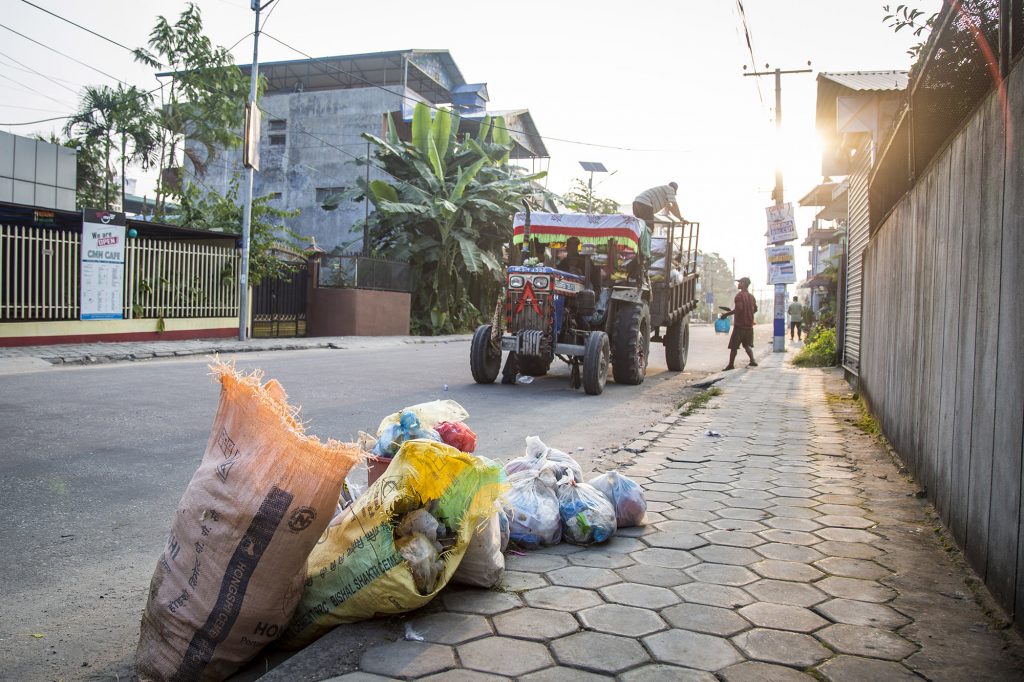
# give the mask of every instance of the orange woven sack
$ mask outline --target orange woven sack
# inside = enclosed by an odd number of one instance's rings
[[[345,475],[360,456],[358,446],[331,441],[323,443],[305,433],[280,384],[272,380],[261,386],[259,371],[245,377],[219,361],[212,368],[222,387],[220,403],[203,460],[181,498],[165,547],[152,578],[136,655],[137,673],[142,680],[220,680],[226,678],[285,630],[302,593],[307,557],[332,518]]]

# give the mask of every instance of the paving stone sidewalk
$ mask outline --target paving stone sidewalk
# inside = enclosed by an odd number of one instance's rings
[[[359,670],[330,679],[351,681],[389,679],[542,681],[604,679],[750,682],[952,680],[1021,680],[1024,669],[1019,637],[1012,631],[999,629],[971,594],[970,577],[955,552],[944,551],[927,508],[876,442],[848,424],[826,399],[826,392],[849,392],[836,373],[791,368],[773,354],[757,369],[739,369],[720,384],[724,393],[691,417],[668,417],[637,444],[645,448],[626,471],[646,487],[649,525],[623,530],[606,545],[586,549],[566,544],[508,557],[503,590],[445,589],[440,599],[408,618],[405,626],[424,640],[404,638],[331,653],[331,634],[321,640],[318,661],[299,653],[264,679],[325,679],[358,665]]]

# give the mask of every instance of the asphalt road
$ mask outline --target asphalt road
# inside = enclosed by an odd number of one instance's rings
[[[4,588],[0,636],[0,679],[112,679],[129,676],[146,589],[177,503],[202,455],[218,401],[218,387],[208,375],[205,357],[84,367],[49,368],[0,376],[0,514],[0,581]],[[478,452],[501,461],[520,454],[525,435],[540,435],[547,443],[574,454],[586,471],[604,471],[629,456],[615,450],[666,414],[688,394],[687,384],[725,365],[725,339],[705,325],[693,328],[688,369],[683,375],[666,371],[661,346],[654,345],[647,380],[639,387],[619,386],[610,380],[602,396],[588,396],[568,388],[568,370],[563,364],[528,386],[474,385],[468,369],[469,343],[421,344],[369,350],[321,350],[239,354],[235,359],[240,370],[260,369],[283,384],[293,404],[301,405],[308,432],[323,438],[354,439],[359,430],[373,431],[382,417],[410,404],[441,398],[456,399],[470,411],[469,423],[479,436]],[[758,328],[759,353],[771,346],[765,326]]]

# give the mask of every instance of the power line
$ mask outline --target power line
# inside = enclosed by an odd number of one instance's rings
[[[47,9],[33,3],[28,0],[20,0],[24,3],[76,27],[134,54],[136,51],[106,36],[100,34],[67,18],[57,14]]]
[[[10,81],[40,96],[50,100],[63,106],[68,106],[67,104],[29,86],[4,74],[0,73],[0,77]]]
[[[51,77],[32,68],[1,51],[0,55],[14,62],[24,68],[19,70],[25,70],[41,77],[69,91],[78,96],[78,91],[73,89]]]
[[[3,28],[21,37],[46,49],[54,52],[103,75],[113,80],[128,85],[124,81],[93,66],[83,61],[66,54],[52,47],[25,35],[1,23],[0,28]]]
[[[755,58],[749,26],[742,0],[736,0],[736,4],[738,8],[747,47],[750,55],[752,68],[757,68],[757,62]],[[763,108],[765,104],[759,81],[755,81],[760,102]]]

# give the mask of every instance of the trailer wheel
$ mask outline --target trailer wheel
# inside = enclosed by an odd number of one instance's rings
[[[603,392],[607,379],[610,350],[610,346],[607,334],[601,331],[594,331],[589,334],[584,348],[583,365],[583,386],[586,393],[590,395],[598,395]]]
[[[667,367],[671,371],[680,372],[684,370],[687,361],[689,341],[689,318],[683,317],[670,324],[667,329],[664,343]]]
[[[630,305],[619,307],[616,313],[614,325],[615,342],[613,360],[613,376],[617,384],[638,385],[644,381],[649,358],[650,340],[650,315],[647,305]]]
[[[472,376],[477,383],[486,384],[494,382],[500,370],[501,362],[501,350],[491,340],[492,325],[480,325],[472,336],[470,358]]]

